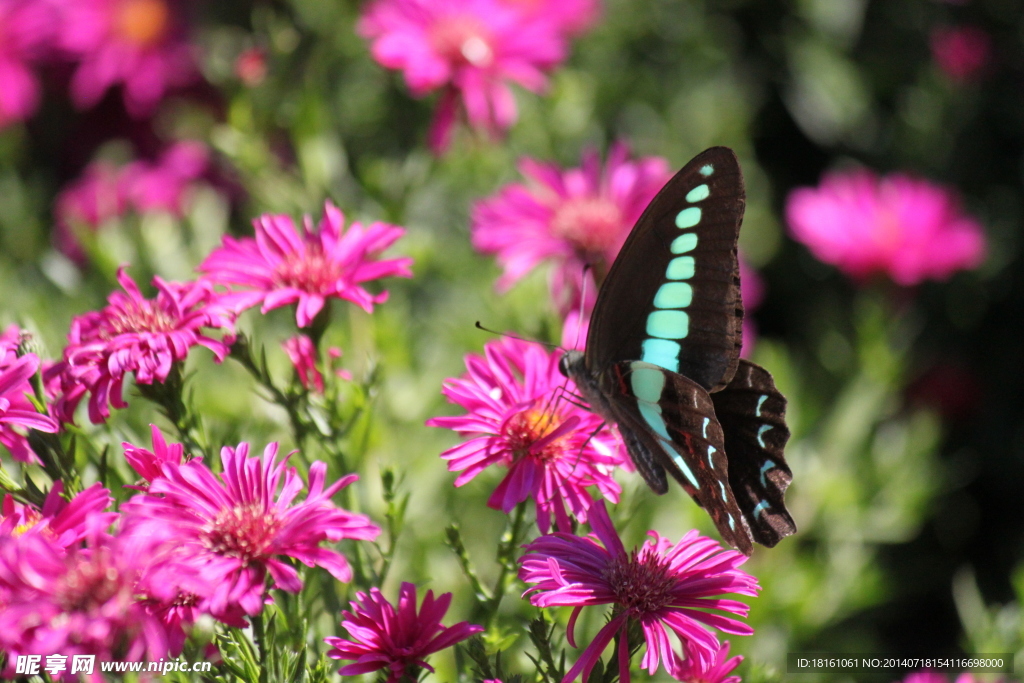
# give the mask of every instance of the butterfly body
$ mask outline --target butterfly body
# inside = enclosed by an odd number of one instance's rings
[[[782,500],[792,476],[782,452],[790,434],[784,420],[785,401],[766,369],[739,358],[743,311],[740,293],[737,241],[745,201],[742,175],[734,153],[718,146],[699,154],[665,185],[639,219],[607,275],[592,316],[585,352],[568,351],[560,365],[595,411],[617,425],[630,455],[647,484],[658,494],[668,491],[668,472],[711,517],[725,541],[750,555],[753,540],[770,547],[797,529]]]

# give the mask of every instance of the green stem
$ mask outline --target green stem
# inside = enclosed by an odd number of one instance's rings
[[[507,527],[498,550],[497,558],[499,565],[499,573],[489,599],[485,605],[485,627],[490,628],[497,615],[498,609],[515,576],[516,564],[515,552],[522,540],[523,524],[525,518],[526,502],[524,501],[517,506],[513,514],[511,525]]]
[[[263,611],[258,614],[251,617],[253,634],[253,639],[257,648],[260,669],[259,680],[260,683],[268,683],[269,679],[269,674],[267,664],[267,648],[265,640],[265,626],[263,616]]]
[[[189,408],[184,399],[185,380],[180,362],[174,364],[164,383],[136,384],[141,395],[159,405],[176,430],[181,443],[185,446],[186,452],[194,456],[208,456],[208,449],[205,445],[206,440],[203,434],[203,426],[197,413]]]

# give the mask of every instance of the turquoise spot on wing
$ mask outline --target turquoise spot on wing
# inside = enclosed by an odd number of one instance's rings
[[[647,339],[642,342],[642,353],[641,360],[677,373],[679,366],[679,354],[682,348],[677,342],[663,339]]]
[[[699,173],[704,176],[707,177],[713,174],[714,168],[712,164],[707,164],[699,169]]]
[[[699,483],[692,471],[681,456],[673,449],[669,448],[668,451],[672,456],[673,460],[686,477],[692,484],[695,488],[700,489]]]
[[[677,226],[682,229],[694,227],[700,222],[702,210],[698,207],[689,207],[679,212],[676,217],[675,222]]]
[[[760,479],[762,487],[767,487],[766,477],[765,476],[768,471],[776,466],[774,462],[770,460],[766,460],[765,464],[761,467],[760,474]]]
[[[772,428],[772,425],[762,425],[759,429],[757,436],[758,445],[762,448],[767,448],[763,440],[763,436],[766,432]]]
[[[688,327],[689,317],[686,312],[677,310],[658,310],[651,313],[647,319],[646,331],[649,336],[667,339],[684,339],[688,334]]]
[[[653,304],[656,308],[669,309],[685,308],[691,304],[693,299],[693,292],[692,288],[688,283],[682,282],[667,282],[659,288],[654,298]]]
[[[671,260],[666,270],[666,277],[670,280],[683,280],[693,278],[695,271],[695,259],[691,256],[681,256]]]
[[[721,491],[721,497],[723,501],[727,501],[728,498],[726,490],[724,484],[720,481],[718,481]]]
[[[768,396],[766,395],[762,395],[759,399],[757,405],[755,415],[760,418],[761,414],[762,407]]]
[[[687,202],[692,203],[702,201],[710,196],[710,190],[708,184],[702,184],[695,187],[687,193],[685,198]]]
[[[716,450],[713,446],[709,445],[708,448],[707,457],[709,465],[713,468],[714,466],[712,456]]]
[[[710,420],[708,417],[704,417],[702,427],[702,437],[707,440],[707,428],[709,424]]]
[[[670,441],[670,437],[667,431],[666,425],[661,415],[660,408],[657,404],[653,404],[643,401],[638,401],[638,407],[639,411],[647,423],[657,434]]]
[[[763,513],[765,509],[769,507],[769,503],[763,500],[752,510],[752,515],[755,519],[758,515]]]
[[[639,366],[631,365],[632,371],[630,378],[631,388],[638,399],[653,404],[657,404],[661,397],[665,382],[664,374],[656,369]]]
[[[689,232],[676,237],[670,245],[670,251],[674,254],[683,254],[691,251],[696,248],[698,241],[697,233]]]
[[[729,525],[732,530],[735,530],[735,522],[732,516],[730,514],[729,519]]]

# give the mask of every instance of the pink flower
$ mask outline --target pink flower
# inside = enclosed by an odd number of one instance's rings
[[[684,647],[686,657],[672,673],[673,677],[685,683],[740,683],[741,677],[734,675],[727,675],[732,671],[742,662],[743,656],[728,658],[729,642],[725,641],[717,651],[713,653],[693,646],[686,640]]]
[[[970,26],[936,28],[931,34],[930,43],[932,55],[935,62],[947,77],[954,81],[963,83],[973,80],[983,72],[990,62],[992,49],[990,36],[981,28]]]
[[[344,214],[328,201],[319,227],[314,231],[311,217],[305,215],[303,234],[298,234],[290,216],[266,214],[255,220],[256,238],[228,238],[198,267],[211,282],[242,287],[234,297],[239,311],[262,302],[262,313],[295,302],[298,327],[308,327],[329,297],[345,299],[372,313],[373,305],[387,300],[387,291],[373,296],[360,285],[364,282],[384,277],[411,277],[411,258],[379,260],[379,255],[405,233],[402,228],[376,221],[367,228],[356,222],[344,233]]]
[[[315,389],[317,393],[324,393],[324,382],[322,373],[316,367],[317,356],[315,347],[309,337],[305,335],[297,335],[290,338],[283,343],[283,347],[293,365],[303,387],[309,390]]]
[[[442,453],[452,471],[462,471],[455,481],[455,487],[466,484],[491,465],[504,465],[510,470],[488,500],[488,506],[508,512],[530,497],[536,504],[538,525],[543,532],[549,530],[552,513],[559,529],[570,528],[566,508],[577,520],[584,521],[593,502],[585,488],[593,486],[606,498],[617,502],[621,489],[612,475],[615,466],[623,463],[619,441],[598,417],[564,399],[574,393],[575,387],[558,372],[559,354],[551,354],[540,346],[507,337],[484,345],[485,356],[466,356],[467,375],[446,381],[443,392],[449,401],[467,409],[467,415],[431,418],[426,425],[452,429],[469,440]]]
[[[860,280],[876,273],[885,273],[900,285],[914,285],[926,279],[946,279],[958,270],[974,268],[981,264],[985,253],[985,238],[981,225],[973,218],[963,213],[953,192],[942,186],[901,174],[893,174],[880,178],[866,169],[827,174],[818,188],[798,188],[789,195],[786,212],[791,234],[807,246],[818,259],[834,265],[851,277]]]
[[[309,566],[322,566],[340,581],[350,581],[353,575],[346,559],[338,552],[320,546],[325,541],[334,543],[344,539],[374,540],[380,531],[364,516],[336,508],[330,499],[333,494],[357,479],[356,475],[345,476],[324,490],[326,465],[315,461],[309,471],[309,492],[303,503],[292,503],[304,486],[294,467],[286,467],[287,458],[277,460],[277,443],[268,444],[262,457],[249,457],[249,444],[243,443],[236,448],[225,447],[220,453],[224,471],[218,476],[197,459],[181,465],[171,462],[163,463],[163,476],[152,479],[147,493],[136,496],[125,507],[128,525],[146,535],[163,537],[176,548],[176,558],[196,568],[207,589],[208,610],[219,618],[239,609],[250,615],[259,613],[263,605],[267,573],[277,587],[295,593],[303,586],[294,567],[284,560],[292,557]]]
[[[543,261],[551,261],[556,265],[551,280],[552,295],[563,315],[578,306],[584,279],[584,266],[590,264],[602,278],[614,260],[627,235],[649,202],[670,177],[668,163],[660,157],[648,157],[631,162],[626,146],[617,144],[612,147],[603,170],[597,152],[584,153],[581,167],[564,171],[553,165],[525,159],[518,165],[529,184],[509,184],[496,195],[477,203],[473,210],[472,237],[474,247],[482,253],[495,254],[504,272],[496,285],[504,291]],[[593,277],[588,275],[587,290],[597,293]]]
[[[72,98],[78,108],[88,108],[97,104],[107,89],[118,84],[124,85],[124,99],[127,110],[134,118],[150,115],[169,90],[192,82],[197,74],[194,62],[193,47],[184,41],[184,26],[174,4],[166,0],[78,0],[60,4],[63,14],[61,43],[67,52],[80,60],[71,83]]]
[[[581,675],[585,682],[608,643],[618,634],[620,677],[623,683],[629,682],[628,627],[632,620],[640,623],[647,646],[640,666],[654,675],[662,658],[670,674],[684,666],[669,641],[668,630],[673,631],[692,653],[700,651],[705,661],[715,661],[721,646],[706,625],[731,634],[750,635],[754,631],[741,621],[716,612],[728,612],[745,618],[750,609],[744,603],[719,597],[730,592],[754,597],[759,589],[756,579],[736,568],[748,559],[737,551],[725,550],[716,542],[690,530],[675,546],[652,530],[650,538],[639,551],[626,552],[601,502],[592,509],[590,523],[595,533],[586,538],[558,532],[542,536],[526,546],[528,552],[521,557],[520,579],[535,586],[527,591],[533,604],[539,607],[574,606],[568,629],[569,643],[575,648],[574,626],[581,609],[588,605],[614,605],[613,614],[562,681],[568,683]]]
[[[101,311],[87,313],[73,319],[65,351],[62,381],[65,392],[58,410],[65,421],[70,421],[76,407],[86,392],[90,392],[89,417],[94,424],[104,421],[110,414],[108,404],[121,409],[127,405],[122,396],[122,387],[126,374],[132,371],[138,384],[163,383],[175,364],[183,361],[192,347],[200,345],[210,348],[219,363],[227,354],[230,337],[233,332],[234,315],[221,306],[209,282],[169,283],[156,276],[152,282],[158,291],[156,299],[145,299],[132,279],[121,268],[118,279],[125,292],[114,292],[108,298],[109,305]],[[228,336],[222,341],[202,334],[202,328],[226,329]]]
[[[38,82],[30,67],[31,62],[41,57],[46,51],[50,44],[55,24],[51,5],[37,0],[0,0],[0,130],[14,121],[27,119],[36,111],[40,98],[40,90]]]
[[[434,670],[425,660],[427,655],[445,649],[482,631],[483,627],[462,622],[446,628],[440,623],[451,602],[452,594],[446,593],[435,600],[433,592],[428,590],[418,614],[415,584],[402,582],[397,609],[384,599],[378,588],[371,588],[369,594],[360,591],[351,605],[352,611],[343,612],[342,626],[348,631],[351,640],[328,636],[325,641],[334,648],[327,655],[335,659],[356,660],[353,664],[346,665],[338,672],[343,676],[352,676],[388,668],[388,683],[396,683],[402,680],[418,680],[418,669]]]
[[[79,493],[70,501],[63,499],[63,482],[57,481],[52,485],[41,510],[31,505],[16,503],[12,496],[6,496],[0,508],[0,536],[17,536],[29,532],[40,533],[61,548],[67,548],[80,542],[88,536],[95,536],[106,531],[117,520],[118,514],[114,512],[104,512],[113,502],[110,492],[97,483]]]
[[[99,536],[91,539],[88,548],[64,548],[41,534],[23,534],[0,542],[0,592],[6,603],[0,613],[0,650],[7,652],[8,675],[12,672],[18,654],[58,654],[70,657],[74,655],[94,655],[101,661],[114,659],[155,661],[167,654],[167,642],[164,627],[136,598],[137,593],[158,594],[164,589],[160,581],[150,581],[152,544],[144,537],[119,537]],[[79,680],[68,671],[59,677],[64,680]]]
[[[471,126],[493,133],[507,129],[517,118],[515,99],[507,83],[514,82],[533,92],[540,92],[548,85],[544,73],[563,61],[565,53],[563,30],[556,17],[544,12],[526,13],[502,0],[373,0],[358,23],[358,33],[372,41],[372,55],[385,68],[404,71],[406,81],[414,96],[419,97],[440,88],[445,88],[430,134],[431,145],[438,153],[447,147],[459,100]]]
[[[157,426],[150,424],[153,447],[152,451],[126,442],[122,442],[127,462],[142,478],[147,484],[163,474],[163,463],[170,463],[180,465],[184,458],[184,446],[179,443],[168,444]],[[144,491],[148,490],[148,485],[126,487]]]
[[[123,169],[122,178],[128,202],[140,213],[162,211],[178,217],[184,216],[186,195],[195,180],[201,177],[206,170],[209,162],[209,155],[206,147],[201,143],[194,141],[179,141],[166,148],[155,163],[139,160],[128,165]]]
[[[25,398],[25,394],[32,391],[28,381],[39,369],[39,359],[33,354],[29,353],[0,369],[0,427],[18,427],[52,433],[59,431],[59,425],[54,419],[37,411]]]

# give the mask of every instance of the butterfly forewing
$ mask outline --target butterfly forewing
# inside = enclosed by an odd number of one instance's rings
[[[698,155],[668,182],[643,213],[616,259],[600,291],[587,340],[587,364],[592,369],[605,368],[620,359],[642,359],[688,377],[710,392],[726,385],[735,371],[741,341],[742,315],[737,254],[737,240],[745,202],[743,179],[735,154],[726,147],[714,147]]]
[[[785,506],[784,495],[793,477],[782,453],[791,433],[785,423],[786,400],[776,388],[770,373],[752,362],[741,360],[733,379],[725,389],[712,395],[716,414],[724,430],[726,451],[729,457],[729,481],[740,508],[748,521],[755,541],[771,548],[784,537],[795,533],[796,527]]]

